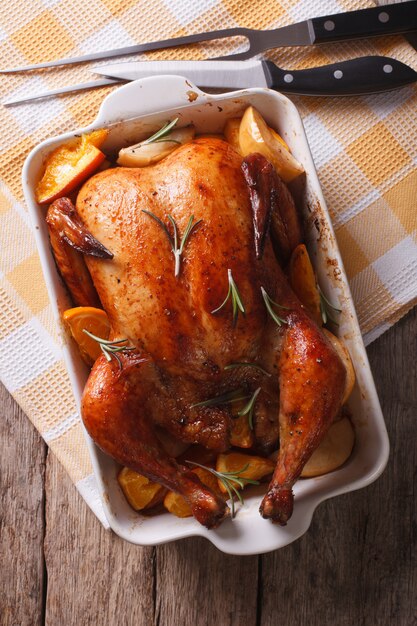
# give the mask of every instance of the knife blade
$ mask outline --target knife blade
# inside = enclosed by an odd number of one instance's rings
[[[175,38],[140,44],[68,58],[1,70],[0,73],[10,73],[104,59],[156,50],[233,37],[245,37],[249,42],[249,50],[219,58],[229,60],[248,59],[262,52],[276,47],[297,46],[304,46],[344,40],[409,32],[417,30],[417,0],[410,0],[399,4],[386,5],[382,8],[378,7],[364,9],[314,18],[272,30],[256,30],[240,27],[189,35]]]
[[[369,94],[398,88],[417,81],[417,72],[408,66],[392,58],[380,56],[368,56],[304,70],[287,70],[280,68],[271,61],[170,61],[128,62],[99,67],[94,69],[96,73],[112,78],[122,79],[131,81],[153,75],[183,75],[200,87],[242,88],[265,87],[293,94],[324,96]]]

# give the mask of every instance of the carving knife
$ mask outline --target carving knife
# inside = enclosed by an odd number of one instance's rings
[[[395,89],[417,81],[417,72],[410,67],[392,58],[380,56],[367,56],[318,67],[300,70],[283,70],[270,61],[171,61],[127,62],[94,68],[95,72],[109,78],[130,81],[153,75],[178,75],[186,77],[200,87],[235,88],[265,87],[292,94],[324,96],[356,95],[374,93]]]
[[[8,106],[61,93],[65,93],[133,80],[155,75],[178,75],[187,78],[200,87],[211,87],[231,89],[257,87],[266,87],[287,93],[314,96],[335,96],[368,94],[395,89],[417,81],[417,72],[410,67],[392,58],[380,56],[367,56],[323,66],[300,70],[283,70],[270,61],[249,60],[245,61],[159,61],[127,62],[97,67],[94,72],[103,75],[101,79],[4,102],[3,105]]]
[[[272,30],[256,30],[238,27],[202,33],[119,48],[111,50],[96,52],[80,56],[1,70],[0,73],[17,72],[97,60],[161,49],[233,37],[245,37],[249,42],[250,49],[221,58],[229,60],[247,59],[269,49],[288,46],[303,46],[398,33],[405,33],[417,30],[417,0],[411,0],[398,4],[393,4],[314,18]]]

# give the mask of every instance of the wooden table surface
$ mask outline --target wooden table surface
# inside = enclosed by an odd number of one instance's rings
[[[263,556],[235,557],[224,555],[202,538],[194,538],[155,548],[142,548],[128,544],[103,528],[73,487],[65,473],[25,416],[3,388],[0,393],[1,498],[0,519],[0,625],[5,626],[73,626],[205,626],[317,626],[385,625],[397,626],[417,624],[417,559],[416,472],[417,394],[416,361],[417,314],[415,310],[369,347],[369,355],[391,441],[391,454],[389,464],[382,477],[367,488],[323,503],[315,513],[312,525],[304,537],[284,549]]]

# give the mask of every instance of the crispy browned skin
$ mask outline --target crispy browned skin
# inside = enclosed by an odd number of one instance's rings
[[[256,361],[262,350],[266,317],[260,289],[265,265],[254,263],[252,215],[246,184],[240,169],[241,159],[227,143],[212,138],[185,145],[153,168],[109,170],[94,177],[82,188],[77,201],[77,210],[86,227],[115,255],[112,264],[89,258],[87,263],[103,305],[110,319],[113,338],[128,338],[149,361],[158,383],[151,389],[139,370],[136,375],[136,386],[150,401],[133,409],[133,400],[120,412],[120,393],[113,393],[114,413],[119,419],[119,430],[124,432],[125,424],[138,419],[138,412],[143,413],[143,422],[151,433],[156,423],[181,439],[219,451],[228,449],[231,419],[229,407],[193,407],[194,404],[243,385],[249,391],[256,388],[260,378],[256,371],[224,371],[225,365],[239,361]],[[90,402],[89,397],[96,385],[97,368],[106,367],[104,362],[95,365],[84,393],[82,413],[86,427],[100,446],[122,463],[128,460],[98,434],[97,424],[104,418],[100,395]],[[158,224],[142,210],[150,211],[168,224],[168,215],[172,215],[182,235],[191,215],[203,221],[190,237],[184,250],[179,277],[174,277],[174,260],[166,235]],[[228,288],[228,269],[231,269],[246,308],[246,319],[240,316],[234,328],[230,302],[214,316],[211,312],[225,299]],[[138,452],[138,441],[131,439],[137,457],[135,467],[147,475],[151,474],[146,455]],[[206,514],[205,525],[214,526],[227,508],[222,505]],[[189,499],[182,480],[182,474],[178,472],[176,490]],[[159,463],[153,475],[170,488]],[[266,255],[271,266],[276,264],[271,247]],[[167,468],[172,468],[173,460],[166,458]],[[275,444],[279,432],[275,428]]]
[[[113,255],[106,249],[86,230],[79,218],[71,201],[67,198],[59,198],[52,203],[48,209],[46,217],[51,244],[58,268],[76,304],[82,306],[89,306],[100,307],[100,302],[89,272],[85,263],[84,254],[110,259]]]
[[[242,168],[249,190],[253,214],[255,248],[257,258],[261,259],[267,235],[271,226],[274,250],[281,263],[286,264],[290,257],[291,253],[302,240],[302,228],[296,207],[292,196],[287,186],[278,175],[273,165],[265,157],[258,153],[254,153],[243,159]]]
[[[97,174],[84,185],[77,198],[77,212],[87,230],[114,254],[112,262],[89,257],[85,260],[111,325],[111,339],[127,338],[136,351],[122,355],[123,369],[101,357],[93,367],[82,399],[82,416],[87,429],[98,445],[116,460],[181,493],[189,501],[197,519],[208,527],[215,527],[227,513],[227,507],[193,475],[163,452],[155,435],[155,425],[164,428],[179,439],[218,451],[228,449],[232,415],[229,406],[197,407],[192,405],[227,391],[243,388],[248,394],[261,386],[254,417],[257,448],[266,451],[276,447],[280,428],[281,448],[276,472],[263,505],[263,515],[285,524],[290,508],[291,486],[339,408],[345,371],[331,347],[292,293],[275,257],[270,238],[265,239],[262,259],[256,259],[252,209],[239,155],[224,141],[207,137],[181,147],[156,166],[140,169],[117,168]],[[168,215],[174,216],[182,235],[191,214],[202,222],[185,245],[179,277],[174,277],[174,260],[165,232],[144,210],[150,211],[168,225]],[[234,326],[230,300],[217,314],[211,314],[225,298],[228,288],[227,272],[230,268],[246,310]],[[260,289],[264,287],[272,299],[289,308],[279,312],[288,322],[280,327],[268,316]],[[273,375],[270,379],[247,367],[224,371],[225,365],[238,362],[256,362]],[[294,428],[301,432],[294,439]]]
[[[278,303],[288,307],[290,312],[278,308],[278,313],[286,322],[281,349],[277,352],[280,390],[279,423],[280,449],[275,472],[267,493],[261,504],[260,511],[263,516],[285,526],[292,513],[293,507],[292,487],[300,475],[303,467],[328,429],[340,407],[346,375],[342,363],[327,340],[301,305],[281,274],[276,293]],[[301,227],[292,197],[285,183],[280,179],[272,165],[261,154],[251,154],[244,161],[242,167],[250,189],[254,214],[267,215],[269,209],[272,219],[273,232],[280,259],[286,263],[293,249],[301,242]],[[257,240],[257,230],[255,221],[255,243]],[[267,225],[267,219],[263,218],[262,223]]]
[[[85,423],[93,439],[111,456],[121,464],[144,474],[150,479],[162,483],[169,489],[180,492],[190,504],[194,515],[199,522],[209,527],[216,527],[229,512],[225,502],[203,485],[189,468],[179,465],[174,459],[167,456],[149,423],[149,417],[155,412],[155,403],[160,411],[175,410],[173,403],[164,393],[152,362],[137,353],[130,352],[121,356],[123,366],[121,370],[117,362],[108,363],[103,355],[99,358],[94,367],[94,375],[90,376],[84,391],[82,409]]]
[[[292,310],[285,317],[287,323],[278,363],[280,395],[279,421],[280,425],[280,447],[276,468],[267,493],[260,506],[261,515],[282,525],[286,524],[293,511],[293,498],[292,487],[298,479],[305,464],[324,436],[340,408],[344,388],[346,373],[343,365],[325,336],[318,329],[315,323],[298,304],[294,296],[285,289],[281,301]]]
[[[245,158],[242,163],[242,169],[246,182],[248,186],[253,215],[254,237],[255,250],[257,259],[261,259],[268,234],[270,226],[272,214],[275,208],[274,179],[276,175],[273,165],[259,154],[255,153]]]

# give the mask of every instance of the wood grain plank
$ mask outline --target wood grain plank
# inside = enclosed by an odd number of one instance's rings
[[[0,384],[0,551],[1,558],[0,579],[0,621],[3,626],[37,626],[43,622],[43,596],[44,574],[43,544],[44,530],[44,493],[43,489],[46,447],[35,429],[4,387]]]
[[[416,364],[417,311],[415,310],[370,347],[369,355],[391,441],[391,454],[388,466],[381,478],[367,488],[326,502],[316,511],[311,528],[302,539],[282,550],[262,557],[262,584],[263,594],[260,621],[261,626],[272,626],[281,623],[287,626],[322,626],[331,625],[343,626],[377,624],[381,626],[409,626],[417,623],[417,573],[416,460],[416,444],[417,387]]]
[[[77,492],[66,473],[51,452],[47,460],[45,488],[46,492],[46,521],[45,554],[48,576],[45,622],[46,626],[56,626],[60,624],[67,626],[105,626],[150,626],[154,620],[154,584],[153,549],[137,547],[122,540],[112,533],[104,529]]]
[[[241,558],[226,556],[202,539],[192,539],[156,548],[139,548],[121,540],[112,533],[104,530],[83,502],[54,456],[50,454],[47,461],[46,482],[47,497],[45,554],[48,573],[48,591],[46,603],[46,626],[81,624],[137,626],[189,624],[200,625],[217,623],[235,625],[256,623],[257,571],[257,557]]]
[[[156,561],[157,571],[155,624],[159,626],[215,626],[244,626],[256,624],[257,602],[258,557],[237,557],[224,554],[203,538],[192,538],[157,548]]]

